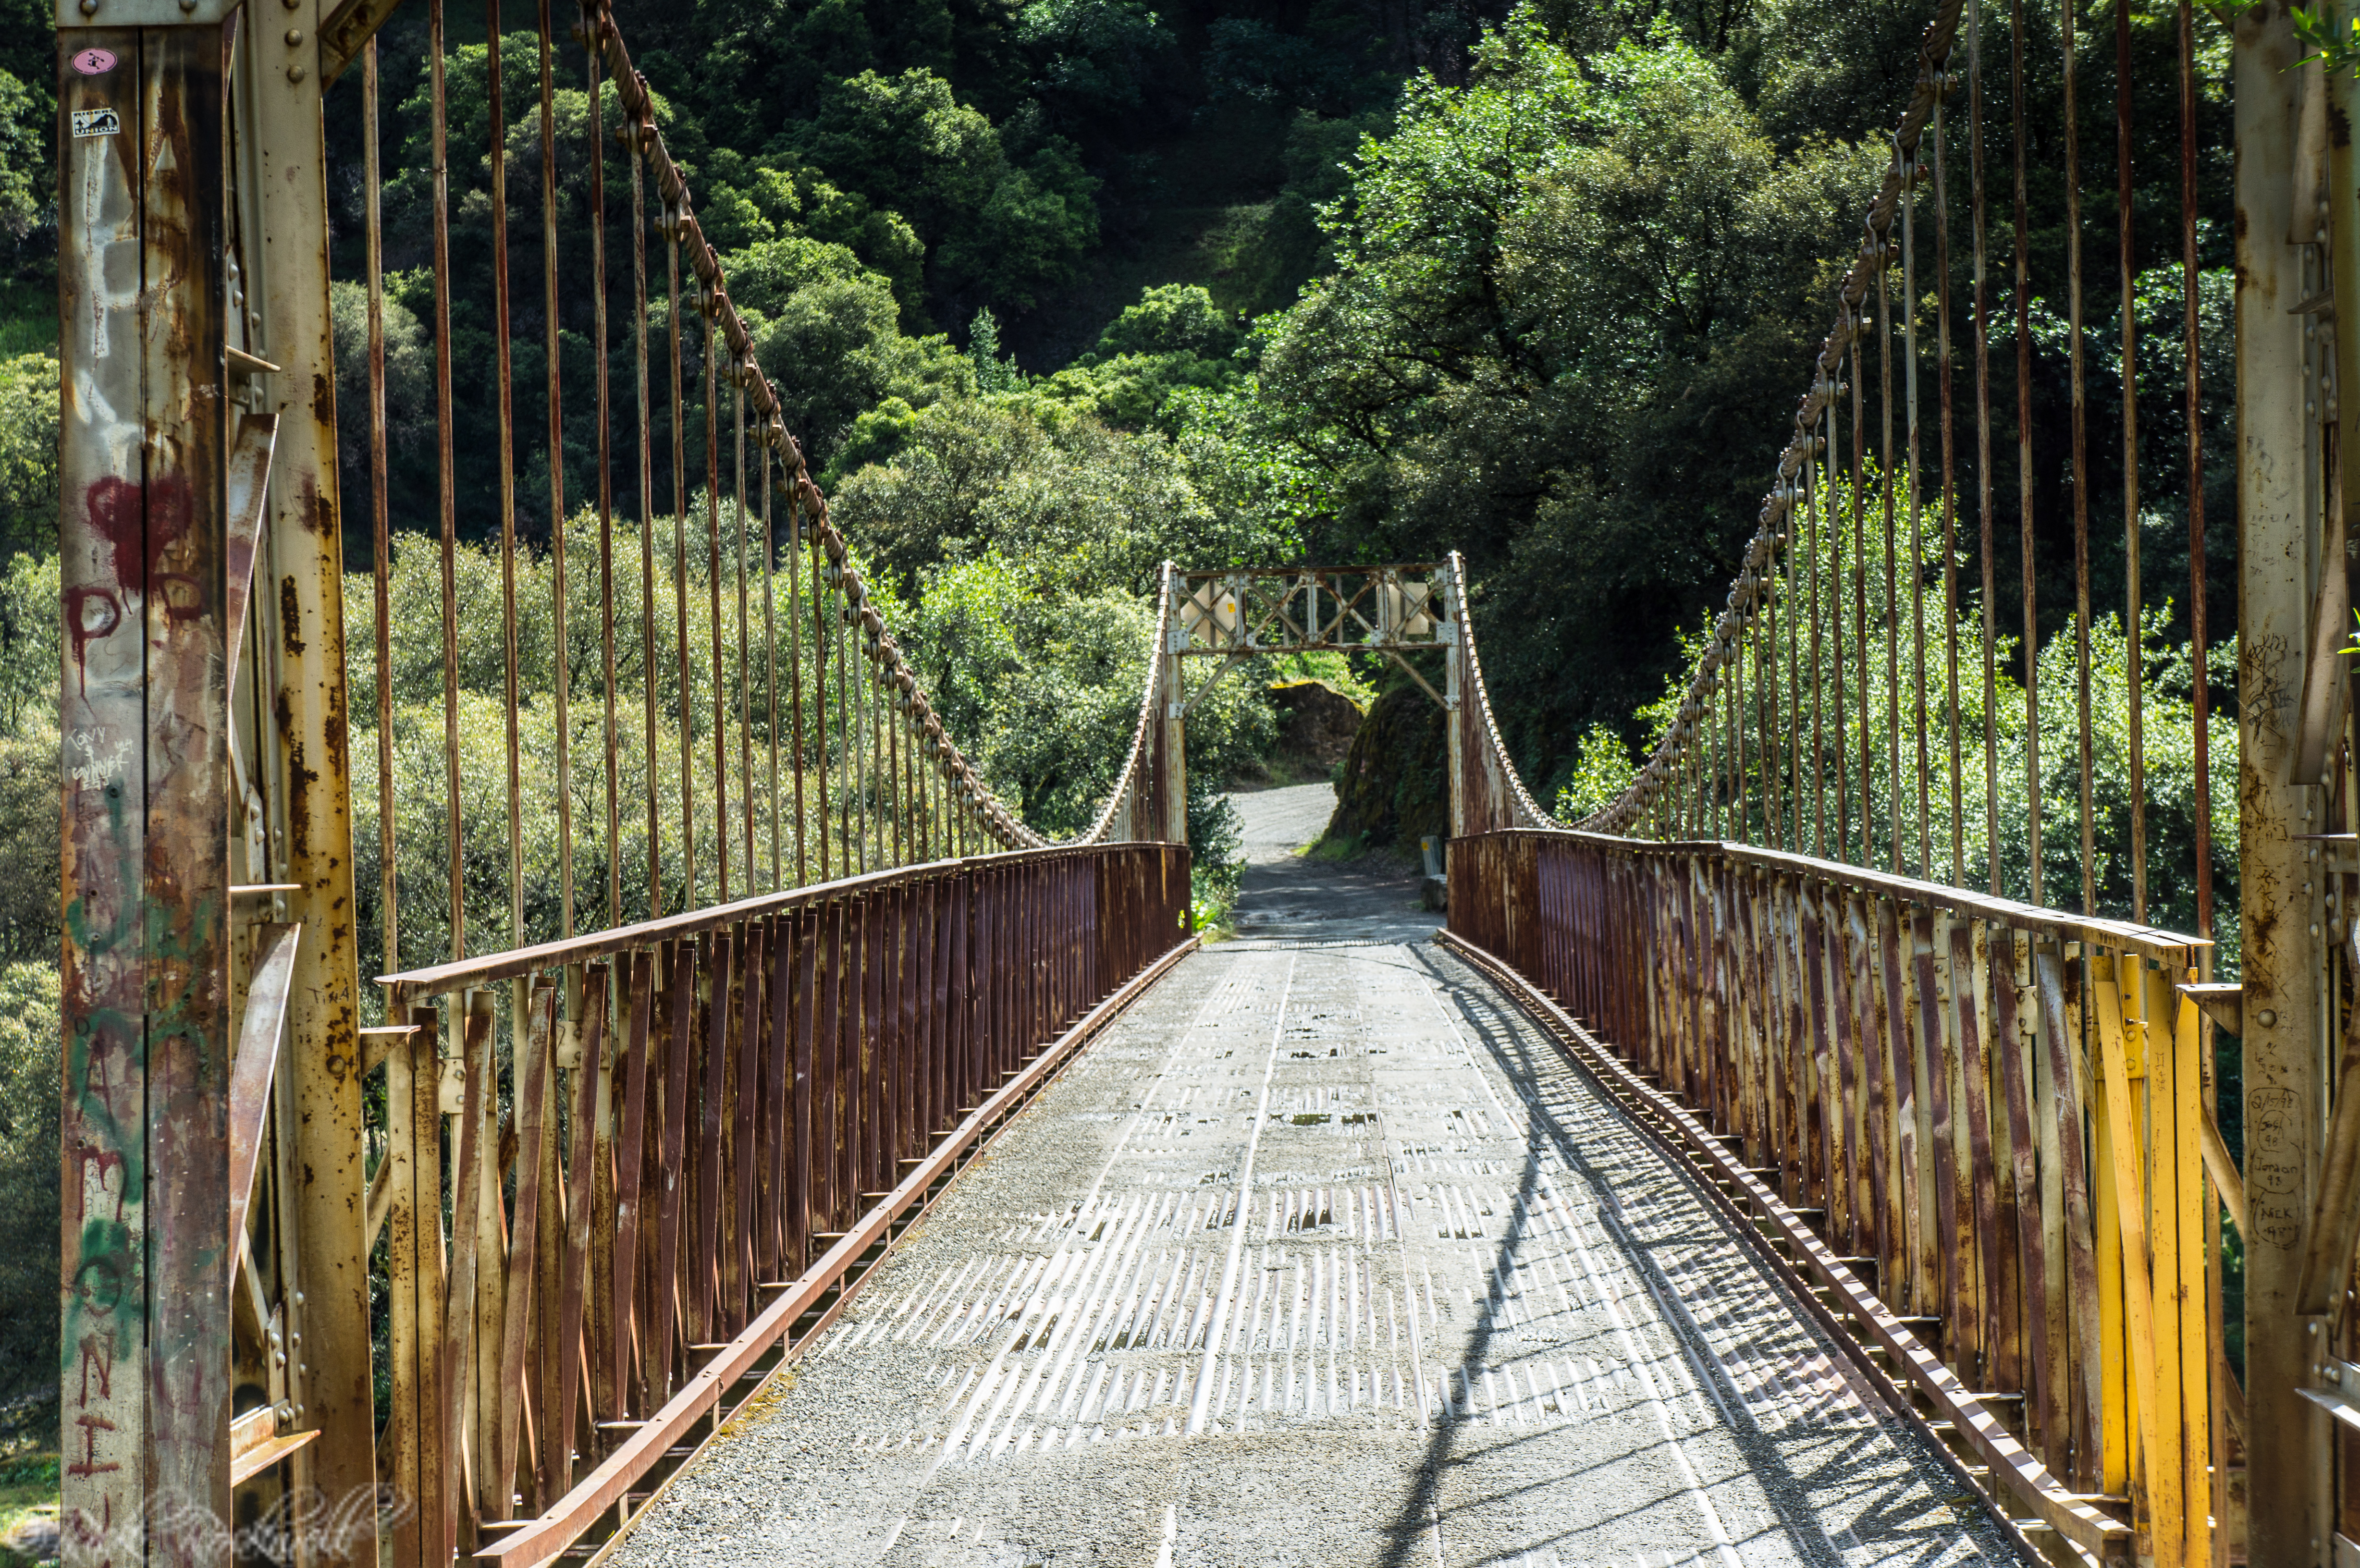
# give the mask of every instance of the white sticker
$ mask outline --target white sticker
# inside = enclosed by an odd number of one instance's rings
[[[120,133],[120,121],[118,112],[110,106],[93,109],[73,111],[71,117],[71,135],[77,138],[115,136]]]

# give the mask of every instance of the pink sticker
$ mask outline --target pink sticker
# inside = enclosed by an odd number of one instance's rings
[[[93,47],[72,56],[71,62],[77,72],[86,76],[96,76],[111,71],[117,65],[117,58],[111,50]]]

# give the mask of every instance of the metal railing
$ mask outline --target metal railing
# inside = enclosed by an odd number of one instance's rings
[[[391,1419],[380,1437],[390,1485],[418,1504],[393,1530],[392,1562],[537,1563],[617,1530],[783,1359],[834,1319],[872,1260],[1074,1046],[1186,948],[1187,853],[1180,845],[1121,844],[1032,851],[886,871],[586,937],[389,977],[405,1026],[383,1030],[388,1150],[371,1189],[370,1227],[389,1236]],[[513,983],[529,984],[528,1028],[512,1051],[497,1049],[497,1017]]]
[[[2036,909],[1978,893],[1732,843],[1642,843],[1588,833],[1506,831],[1454,842],[1450,868],[1450,933],[1543,993],[1598,1064],[1624,1063],[1736,1160],[1761,1218],[1786,1224],[1790,1260],[1952,1437],[1997,1502],[2102,1559],[2125,1556],[2136,1528],[2160,1562],[2209,1563],[2220,1430],[2220,1216],[2207,1175],[2219,1172],[2243,1204],[2203,1103],[2203,1037],[2196,1007],[2178,987],[2193,975],[2197,944],[2184,936]]]

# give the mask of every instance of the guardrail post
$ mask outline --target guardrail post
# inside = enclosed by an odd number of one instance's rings
[[[2323,832],[2317,789],[2291,784],[2312,598],[2311,557],[2322,501],[2305,420],[2305,335],[2317,318],[2290,313],[2305,297],[2306,248],[2318,225],[2319,191],[2294,188],[2315,165],[2299,156],[2299,77],[2288,71],[2301,53],[2285,11],[2258,7],[2238,13],[2234,24],[2238,498],[2240,537],[2240,841],[2246,1172],[2251,1233],[2245,1237],[2248,1556],[2255,1568],[2322,1564],[2332,1559],[2333,1525],[2327,1417],[2299,1396],[2325,1341],[2326,1325],[2296,1316],[2296,1295],[2322,1131],[2321,976],[2327,955],[2319,938],[2306,833]]]

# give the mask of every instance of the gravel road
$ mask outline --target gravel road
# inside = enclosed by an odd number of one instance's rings
[[[1240,819],[1243,855],[1248,866],[1266,866],[1284,862],[1300,847],[1317,840],[1325,830],[1337,804],[1333,785],[1320,783],[1252,791],[1234,792],[1228,796]]]
[[[1315,809],[1306,790],[1245,798],[1261,924],[1185,962],[1071,1065],[905,1239],[778,1394],[765,1397],[651,1508],[616,1557],[618,1563],[1034,1565],[1646,1568],[2018,1562],[2005,1537],[1732,1242],[1698,1193],[1488,985],[1424,937],[1431,928],[1382,876],[1275,855]]]

